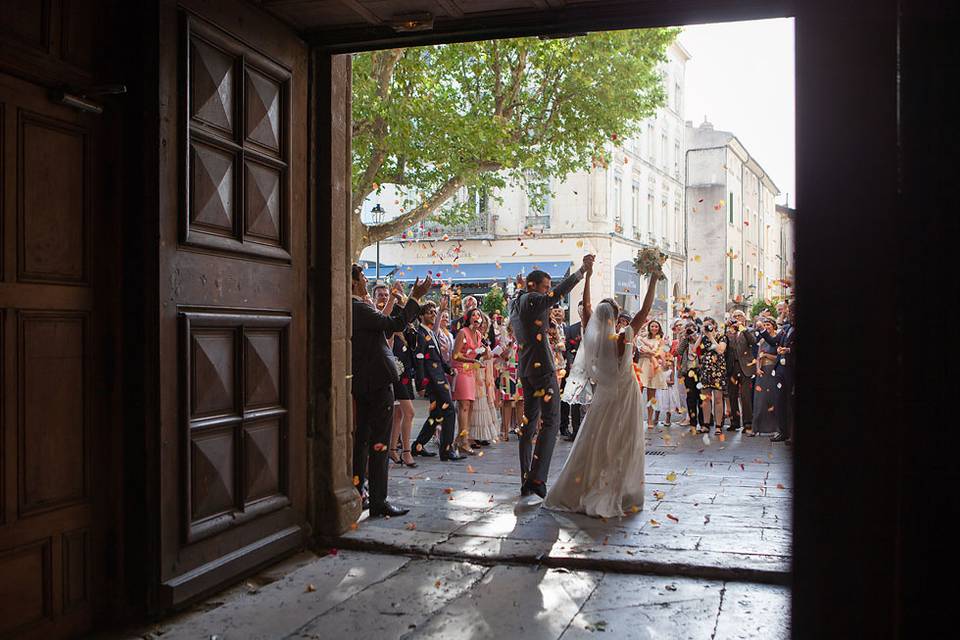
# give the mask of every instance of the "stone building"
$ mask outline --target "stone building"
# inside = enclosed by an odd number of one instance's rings
[[[787,267],[780,257],[792,254],[781,231],[785,215],[778,213],[775,201],[780,192],[770,177],[733,133],[716,130],[708,121],[697,127],[688,122],[686,128],[686,199],[688,270],[687,286],[692,305],[700,314],[722,319],[725,312],[737,307],[748,308],[757,298],[783,294],[780,288]]]
[[[659,286],[653,312],[660,320],[675,314],[677,301],[686,293],[686,257],[684,249],[684,119],[685,65],[690,55],[676,40],[667,50],[667,60],[662,67],[666,104],[639,126],[639,134],[623,141],[621,147],[610,146],[611,162],[588,171],[578,172],[550,185],[553,195],[542,210],[534,209],[522,185],[513,186],[488,199],[462,192],[460,198],[474,198],[477,219],[469,225],[443,227],[427,222],[402,235],[380,243],[381,262],[396,268],[395,277],[408,282],[429,272],[461,286],[464,292],[484,292],[495,280],[510,289],[510,281],[519,273],[538,266],[557,278],[576,267],[586,252],[598,255],[592,286],[593,300],[613,296],[628,312],[639,308],[643,285],[631,263],[640,247],[658,247],[670,257],[664,268],[668,279]],[[364,218],[379,203],[389,218],[400,213],[391,209],[397,199],[384,192],[379,199],[370,198],[364,206]],[[375,247],[368,247],[361,255],[366,262],[375,260]],[[570,294],[570,300],[580,300],[582,284]]]

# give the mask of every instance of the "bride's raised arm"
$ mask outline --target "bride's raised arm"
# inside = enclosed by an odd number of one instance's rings
[[[641,307],[637,312],[631,321],[630,325],[636,335],[645,322],[652,307],[655,291],[658,279],[658,274],[651,274],[646,294]]]

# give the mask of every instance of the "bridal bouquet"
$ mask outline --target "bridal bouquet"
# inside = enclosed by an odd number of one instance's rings
[[[658,249],[654,248],[644,248],[638,252],[637,256],[634,261],[634,265],[638,274],[642,276],[646,275],[650,275],[660,280],[665,280],[666,276],[663,272],[662,266],[667,259],[666,255]]]

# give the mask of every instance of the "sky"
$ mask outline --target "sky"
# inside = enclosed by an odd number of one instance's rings
[[[686,67],[686,92],[685,117],[696,126],[703,122],[705,115],[715,129],[733,132],[782,192],[776,202],[785,204],[788,193],[790,206],[796,206],[795,180],[794,19],[769,20],[686,26],[678,39],[691,55]]]

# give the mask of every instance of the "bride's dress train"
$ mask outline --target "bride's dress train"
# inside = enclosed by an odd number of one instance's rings
[[[632,365],[633,330],[628,326],[625,330],[626,347],[622,356],[617,355],[613,310],[609,304],[601,303],[591,318],[586,331],[592,333],[592,341],[586,334],[578,356],[584,355],[584,362],[574,364],[572,376],[567,385],[570,395],[582,393],[584,384],[595,383],[590,405],[573,446],[557,480],[550,488],[545,500],[545,507],[603,517],[616,517],[642,510],[644,495],[644,408],[642,396]]]

